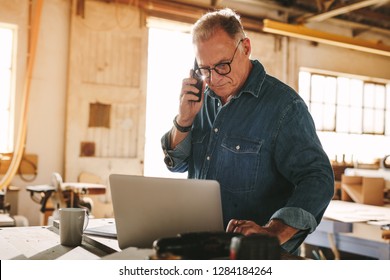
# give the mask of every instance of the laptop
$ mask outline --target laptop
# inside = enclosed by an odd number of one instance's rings
[[[121,249],[130,247],[147,248],[152,248],[153,242],[160,238],[176,236],[181,233],[213,231],[224,231],[219,182],[212,180],[180,179],[148,177],[118,174],[110,174],[109,179],[118,243]]]

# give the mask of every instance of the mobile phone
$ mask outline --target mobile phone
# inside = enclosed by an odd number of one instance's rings
[[[197,102],[200,102],[202,93],[203,86],[203,82],[202,78],[195,74],[195,71],[198,67],[199,69],[197,62],[195,57],[193,71],[192,77],[196,79],[197,80],[197,84],[196,82],[195,87],[199,90],[198,93],[190,92],[193,94],[197,96],[198,98]]]

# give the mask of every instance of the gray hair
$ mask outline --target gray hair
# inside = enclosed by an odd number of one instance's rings
[[[225,31],[232,39],[239,40],[246,36],[239,15],[229,8],[223,9],[207,13],[200,18],[194,25],[192,29],[192,39],[193,43],[210,39],[215,33],[217,31],[221,29]]]

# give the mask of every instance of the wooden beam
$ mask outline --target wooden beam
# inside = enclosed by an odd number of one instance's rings
[[[316,2],[317,8],[319,12],[324,12],[329,11],[330,7],[338,0],[316,0]]]
[[[387,2],[389,0],[364,0],[359,2],[358,2],[348,5],[342,6],[326,12],[308,16],[300,17],[295,21],[301,23],[306,22],[320,22],[330,18],[350,12],[356,10],[366,7],[370,6]]]
[[[146,14],[150,16],[164,18],[170,20],[174,20],[183,22],[191,24],[195,23],[202,15],[209,11],[209,9],[204,7],[192,5],[171,1],[148,0],[150,1],[140,2],[139,7],[144,10]],[[260,24],[261,25],[262,18],[257,18],[241,15],[242,24],[247,31],[261,32]]]
[[[370,41],[363,40],[335,34],[323,32],[307,28],[301,25],[293,25],[274,21],[270,20],[263,20],[263,26],[262,30],[269,33],[292,37],[316,42],[323,43],[335,46],[347,48],[356,50],[390,57],[390,46],[379,43],[374,43]]]
[[[213,7],[218,7],[221,3],[223,0],[211,0],[211,4],[209,4]]]

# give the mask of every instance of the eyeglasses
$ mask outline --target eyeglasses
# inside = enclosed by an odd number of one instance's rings
[[[211,72],[213,70],[220,75],[224,75],[222,76],[229,74],[231,71],[231,63],[232,63],[237,50],[240,44],[244,39],[241,39],[238,43],[236,47],[233,55],[230,61],[216,64],[213,68],[207,67],[202,67],[195,69],[195,74],[204,79],[210,78]]]

